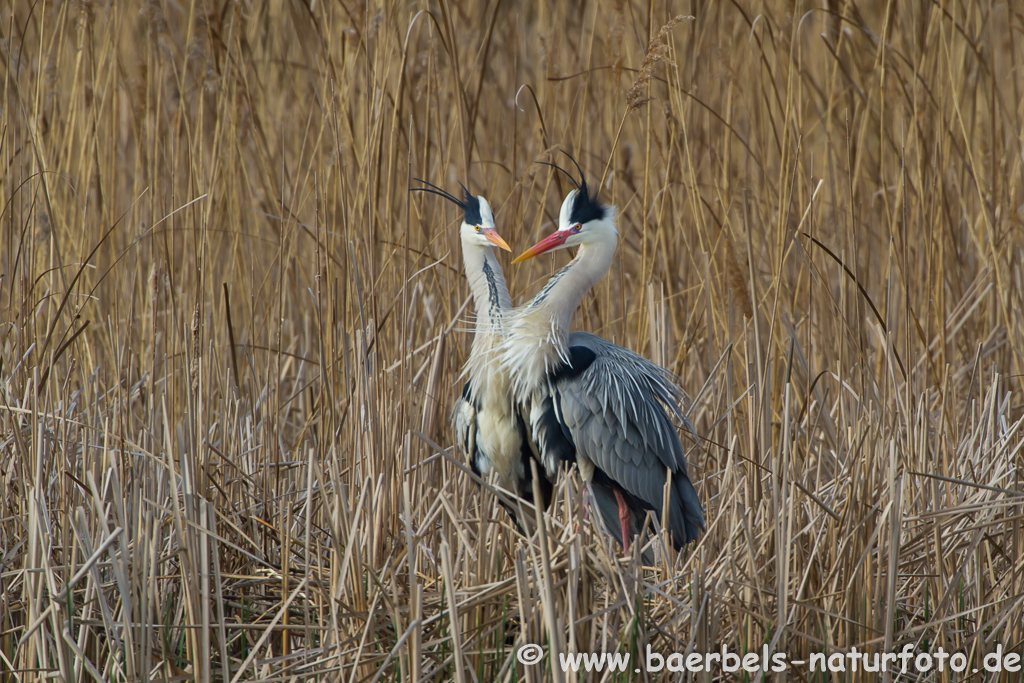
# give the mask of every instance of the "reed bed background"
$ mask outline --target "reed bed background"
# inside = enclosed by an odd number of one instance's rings
[[[0,680],[562,681],[558,651],[676,652],[760,652],[765,643],[793,659],[840,651],[963,651],[976,669],[986,653],[1024,648],[1024,491],[1021,423],[1023,325],[1022,16],[1016,4],[984,1],[647,3],[377,2],[15,2],[0,9],[0,595]],[[556,149],[572,151],[604,200],[619,207],[620,252],[610,275],[587,299],[575,323],[646,355],[680,375],[703,443],[688,443],[690,472],[706,506],[707,532],[699,543],[643,569],[592,526],[576,475],[563,478],[541,530],[530,539],[515,533],[491,486],[474,479],[453,450],[448,417],[471,338],[454,208],[435,197],[407,193],[414,176],[454,190],[460,180],[495,205],[500,233],[521,250],[550,230],[568,183],[535,160],[559,160]],[[567,256],[563,253],[505,270],[515,300],[527,298]],[[775,680],[879,680],[863,671],[828,676],[797,669]],[[542,663],[523,666],[514,655],[527,642],[544,646]],[[906,674],[899,680],[958,681],[949,671]],[[980,672],[969,680],[1014,680],[1017,674]],[[628,672],[618,679],[658,680],[666,674]],[[732,680],[732,675],[707,673],[673,679]]]

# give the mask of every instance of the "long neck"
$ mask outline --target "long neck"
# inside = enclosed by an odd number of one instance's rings
[[[538,315],[542,312],[550,319],[553,329],[563,338],[567,336],[571,321],[583,298],[606,274],[610,268],[616,245],[614,241],[604,241],[581,246],[573,260],[550,278],[544,287],[525,307],[527,311],[535,310]]]
[[[504,346],[503,363],[513,377],[517,395],[524,397],[542,385],[548,374],[567,360],[567,340],[572,319],[584,296],[610,269],[616,246],[616,239],[610,239],[581,246],[575,258],[566,266],[552,276],[542,290],[527,304],[517,311],[507,330],[508,344]]]
[[[463,243],[463,251],[465,271],[474,301],[477,323],[477,335],[484,334],[500,335],[502,312],[511,308],[510,298],[501,267],[496,258],[492,248]]]

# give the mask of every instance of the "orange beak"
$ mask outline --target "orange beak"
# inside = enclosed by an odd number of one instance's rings
[[[511,252],[511,249],[502,237],[497,233],[495,229],[482,229],[480,232],[489,242],[498,247],[507,251]]]
[[[557,231],[540,241],[514,259],[512,263],[519,263],[559,247],[574,233],[571,229],[569,230]]]

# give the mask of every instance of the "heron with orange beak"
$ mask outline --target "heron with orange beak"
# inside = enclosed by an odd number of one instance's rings
[[[576,462],[606,526],[628,553],[633,535],[639,533],[648,510],[660,521],[665,513],[674,547],[678,548],[698,538],[704,527],[702,504],[688,476],[685,454],[671,417],[693,430],[679,406],[687,401],[673,374],[630,351],[589,333],[568,331],[575,312],[587,292],[608,272],[617,246],[616,211],[600,202],[576,164],[581,177],[560,206],[558,229],[516,258],[514,264],[554,250],[579,247],[574,258],[551,277],[531,301],[505,316],[504,335],[499,349],[501,366],[511,378],[512,390],[548,478],[554,480],[561,464]],[[663,510],[665,484],[671,480],[667,511]]]
[[[474,196],[462,185],[462,199],[420,179],[425,186],[411,189],[441,196],[463,210],[460,234],[465,272],[475,307],[476,323],[471,352],[463,369],[467,380],[453,410],[452,419],[457,443],[475,473],[485,478],[495,472],[499,485],[531,503],[534,491],[529,457],[533,457],[526,425],[512,402],[510,378],[494,360],[493,354],[503,336],[504,317],[512,308],[507,286],[494,247],[509,251],[509,246],[496,230],[492,209],[484,196]],[[550,503],[552,484],[541,476],[540,487],[545,508]],[[516,512],[506,505],[506,509],[517,524]]]

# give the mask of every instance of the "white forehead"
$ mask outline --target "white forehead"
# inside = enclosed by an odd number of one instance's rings
[[[495,223],[493,213],[491,207],[483,196],[478,196],[480,208],[482,226],[485,227],[491,228],[495,227]]]
[[[565,198],[561,206],[559,216],[559,228],[562,230],[567,229],[570,225],[570,218],[571,212],[578,190],[573,189]]]

